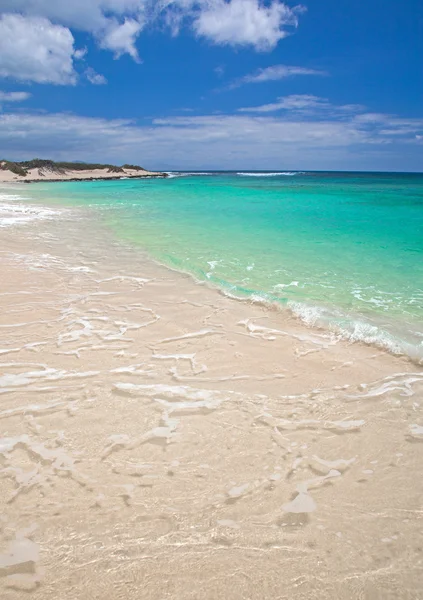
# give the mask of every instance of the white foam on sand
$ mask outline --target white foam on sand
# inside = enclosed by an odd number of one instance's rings
[[[47,219],[51,219],[59,212],[42,206],[36,206],[23,203],[22,201],[28,200],[30,199],[16,194],[10,194],[0,193],[0,227],[7,227],[25,224],[36,220]]]

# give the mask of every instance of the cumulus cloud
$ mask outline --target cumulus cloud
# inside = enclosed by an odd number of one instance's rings
[[[139,0],[103,0],[99,2],[75,0],[66,3],[59,0],[53,3],[46,0],[18,0],[11,2],[7,0],[0,0],[0,8],[20,8],[26,14],[6,13],[0,14],[0,77],[9,77],[20,81],[69,85],[74,85],[77,81],[78,77],[73,60],[83,60],[87,52],[86,48],[74,49],[74,37],[67,25],[92,32],[97,38],[101,47],[112,51],[116,58],[127,52],[134,60],[138,60],[138,55],[135,45],[136,38],[143,26],[140,21],[126,18],[121,23],[115,18],[103,16],[102,10],[114,10],[121,12],[139,7]],[[106,79],[89,68],[85,74],[90,82],[97,85],[106,83]],[[58,20],[60,24],[51,21]]]
[[[304,9],[299,6],[291,8],[280,0],[197,0],[0,0],[0,11],[4,13],[22,14],[26,17],[48,19],[50,23],[92,34],[102,48],[110,50],[118,57],[127,53],[135,60],[139,60],[135,42],[144,27],[164,26],[174,35],[178,34],[183,25],[192,30],[195,35],[208,39],[211,43],[235,46],[251,46],[258,50],[270,50],[283,38],[298,26],[298,16]]]
[[[134,60],[139,61],[138,53],[135,44],[137,37],[144,25],[138,21],[130,19],[125,19],[124,23],[113,22],[103,36],[100,44],[102,48],[108,49],[114,52],[116,59],[127,52]]]
[[[0,18],[0,77],[8,77],[25,82],[32,81],[39,83],[68,84],[75,84],[77,79],[73,64],[74,48],[74,39],[72,33],[66,28],[60,25],[54,25],[46,19],[41,17],[26,17],[16,14],[2,14]]]
[[[184,24],[189,25],[197,36],[207,38],[212,44],[236,46],[251,46],[260,51],[265,51],[273,49],[279,41],[294,31],[298,24],[298,16],[306,9],[300,5],[291,7],[281,0],[144,0],[145,13],[148,19],[161,18],[170,29],[173,35],[177,35]]]
[[[22,13],[29,16],[39,16],[44,17],[55,23],[61,24],[67,27],[98,34],[102,31],[107,31],[113,23],[113,19],[117,17],[127,17],[142,14],[147,4],[147,0],[0,0],[0,12]]]
[[[384,121],[368,122],[357,120],[355,116],[328,111],[322,115],[316,114],[301,115],[289,112],[283,115],[219,115],[185,116],[157,119],[141,126],[129,120],[92,118],[66,114],[0,114],[0,147],[8,148],[8,158],[29,158],[35,154],[65,160],[98,160],[116,162],[140,162],[151,168],[168,169],[222,168],[226,169],[267,168],[304,169],[326,169],[329,163],[333,169],[367,169],[371,168],[390,169],[417,170],[421,162],[419,150],[423,128],[423,119],[406,119],[384,115]],[[388,126],[395,134],[387,135]]]
[[[236,46],[241,45],[250,45],[261,51],[272,50],[279,41],[288,35],[289,28],[298,26],[298,13],[303,9],[299,7],[291,8],[277,0],[273,0],[269,6],[258,0],[232,0],[228,2],[224,0],[214,0],[206,3],[204,8],[199,13],[194,22],[194,28],[197,34],[205,37],[217,44]]]

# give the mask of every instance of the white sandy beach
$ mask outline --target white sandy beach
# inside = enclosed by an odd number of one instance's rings
[[[360,344],[347,344],[327,332],[307,328],[286,313],[231,299],[150,261],[143,253],[117,243],[86,214],[74,209],[1,228],[0,355],[1,484],[0,581],[1,599],[31,598],[35,600],[132,599],[182,598],[187,599],[419,599],[423,582],[421,526],[423,482],[421,477],[423,370],[406,360]]]

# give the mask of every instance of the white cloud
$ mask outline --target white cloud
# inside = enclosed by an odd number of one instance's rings
[[[252,46],[258,50],[269,50],[298,25],[298,14],[304,9],[299,6],[291,8],[279,0],[210,0],[0,0],[0,13],[18,13],[27,17],[48,19],[51,23],[92,34],[102,48],[110,50],[118,57],[126,53],[137,61],[136,40],[144,27],[164,26],[169,29],[172,35],[177,35],[184,24],[191,29],[195,35],[207,38],[211,43],[235,46]],[[82,58],[82,51],[77,51],[75,58]]]
[[[26,17],[15,14],[3,14],[0,18],[0,77],[8,77],[22,81],[33,81],[39,83],[70,84],[76,83],[76,74],[73,67],[74,45],[74,38],[69,29],[59,25],[54,25],[45,18],[37,17]]]
[[[21,102],[26,100],[30,98],[31,94],[27,92],[6,92],[0,91],[0,102]]]
[[[107,79],[102,75],[95,72],[95,70],[90,67],[88,67],[85,71],[85,76],[89,82],[93,84],[94,85],[103,85],[107,84]]]
[[[364,114],[360,114],[355,117],[356,121],[362,123],[377,123],[386,121],[387,115],[386,115],[382,113],[362,113]]]
[[[266,113],[284,110],[303,112],[318,109],[325,109],[333,107],[327,100],[313,95],[290,95],[288,96],[278,98],[277,102],[254,107],[247,107],[238,109],[238,112],[245,112]]]
[[[248,74],[234,81],[228,88],[233,89],[249,83],[260,83],[279,80],[295,76],[308,76],[312,75],[317,76],[323,76],[328,74],[325,71],[296,66],[291,66],[279,64],[257,70],[254,73]]]
[[[130,19],[125,19],[124,23],[120,24],[116,21],[110,24],[108,29],[103,36],[100,43],[101,47],[113,51],[117,59],[123,54],[128,53],[134,60],[138,61],[139,59],[138,53],[135,45],[136,39],[143,27],[143,24],[138,21]]]
[[[74,59],[77,60],[81,60],[86,56],[87,52],[87,48],[80,48],[82,49],[77,49],[74,53]]]
[[[138,62],[137,39],[145,27],[165,26],[175,36],[184,25],[197,36],[207,38],[211,43],[235,46],[251,46],[258,50],[269,50],[297,26],[299,13],[304,9],[300,6],[291,8],[279,0],[13,0],[0,0],[0,77],[11,77],[23,81],[33,81],[38,83],[75,84],[78,78],[73,61],[85,59],[87,48],[75,49],[72,30],[84,31],[92,35],[101,48],[112,51],[116,59],[126,53]],[[311,69],[278,65],[243,78],[241,83],[251,82],[300,74],[321,74]],[[100,83],[97,77],[92,83]]]
[[[263,114],[256,116],[243,114],[223,115],[184,116],[158,119],[149,124],[141,126],[129,120],[112,120],[85,117],[69,114],[0,114],[0,147],[7,148],[9,159],[29,158],[35,155],[59,159],[120,162],[139,162],[148,167],[162,169],[193,169],[197,168],[250,169],[280,168],[287,169],[374,169],[421,170],[420,146],[423,127],[423,119],[403,119],[386,115],[383,122],[358,122],[354,116],[330,110],[323,113],[303,115],[289,112],[282,116]],[[383,131],[389,127],[395,132],[407,127],[411,130],[407,136],[385,135]]]
[[[297,27],[300,7],[291,8],[278,0],[273,0],[269,6],[260,0],[213,0],[205,3],[194,22],[194,28],[197,34],[205,37],[217,44],[236,46],[241,45],[250,45],[261,51],[272,50],[279,41],[288,35],[289,28]]]
[[[256,117],[232,115],[208,115],[203,116],[157,119],[152,123],[155,127],[155,136],[160,138],[164,133],[178,135],[186,141],[208,144],[223,143],[232,153],[235,147],[248,148],[251,157],[260,155],[262,151],[267,154],[276,148],[280,151],[284,145],[316,147],[345,146],[353,143],[364,142],[367,138],[366,133],[350,124],[334,121],[316,121],[286,120],[273,117]]]
[[[0,12],[17,12],[32,16],[39,16],[44,17],[55,23],[59,23],[69,28],[96,33],[107,30],[116,16],[124,17],[133,16],[142,13],[147,4],[147,0],[0,0]]]
[[[313,115],[322,115],[324,112],[331,111],[334,119],[351,119],[360,124],[367,125],[378,123],[381,124],[389,118],[389,115],[376,113],[367,113],[365,106],[358,104],[336,105],[323,98],[314,95],[304,94],[294,94],[277,98],[276,102],[250,107],[243,107],[238,109],[237,112],[246,113],[268,113],[280,111],[289,111],[292,113],[296,113],[302,117]]]
[[[357,112],[363,112],[367,109],[364,105],[358,104],[348,104],[346,105],[341,105],[339,108],[348,113],[348,112],[352,113]]]
[[[138,57],[135,45],[136,38],[142,29],[144,21],[143,14],[149,0],[10,0],[0,0],[0,12],[20,12],[29,17],[43,17],[51,22],[68,28],[91,33],[103,48],[111,50],[117,56],[127,53],[137,61]],[[82,50],[77,50],[74,58],[82,59],[86,53]]]
[[[259,51],[264,51],[273,49],[279,41],[294,31],[298,24],[298,16],[307,9],[300,5],[290,7],[282,0],[144,0],[145,12],[149,20],[160,19],[169,27],[173,35],[177,35],[184,24],[188,24],[198,36],[204,37],[214,44],[237,46],[252,46]]]

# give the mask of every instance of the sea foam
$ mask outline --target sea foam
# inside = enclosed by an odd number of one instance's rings
[[[30,205],[22,203],[30,199],[16,194],[10,194],[0,193],[0,227],[9,227],[15,225],[28,223],[37,220],[53,218],[57,213],[57,211],[41,206]]]
[[[333,332],[343,339],[350,342],[359,342],[377,347],[397,355],[407,355],[414,363],[423,364],[423,342],[418,339],[418,334],[411,340],[402,339],[374,321],[370,322],[358,316],[344,314],[340,311],[327,309],[329,308],[304,303],[291,301],[288,306],[292,313],[308,326],[322,328]]]
[[[304,174],[304,172],[238,172],[237,174],[238,176],[251,177],[267,177],[288,176],[293,176],[297,175]]]

